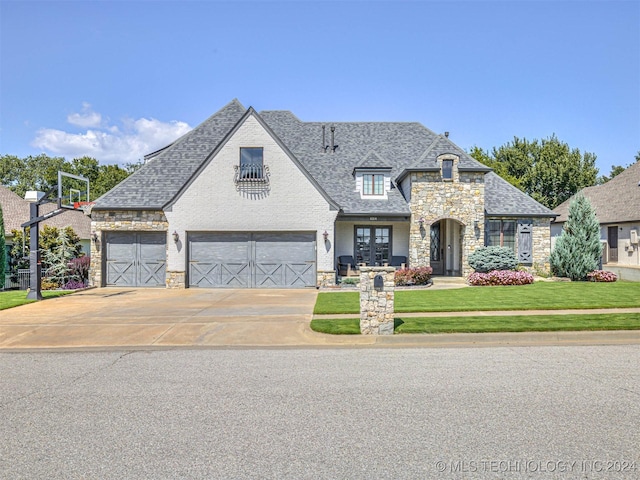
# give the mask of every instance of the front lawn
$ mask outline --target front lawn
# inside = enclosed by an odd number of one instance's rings
[[[533,310],[583,309],[640,307],[640,283],[619,281],[612,283],[584,282],[537,282],[531,285],[515,286],[475,287],[441,290],[401,290],[395,292],[395,312],[401,313],[414,312],[440,312],[506,310]],[[359,292],[320,292],[314,310],[314,314],[342,314],[359,313]]]
[[[36,300],[28,300],[26,297],[28,292],[24,290],[13,290],[11,291],[0,292],[0,310],[2,310],[33,302]],[[42,296],[46,299],[53,298],[73,293],[73,290],[62,291],[56,290],[54,291],[43,291]]]
[[[635,330],[640,329],[640,314],[636,313],[629,314],[600,314],[590,315],[586,314],[519,316],[483,316],[461,317],[396,317],[394,333],[474,333],[507,332],[560,331]],[[331,334],[360,334],[359,319],[314,319],[311,323],[311,327],[314,331]]]

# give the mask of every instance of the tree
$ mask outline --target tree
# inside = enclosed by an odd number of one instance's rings
[[[71,260],[80,256],[77,250],[78,244],[74,244],[74,240],[69,234],[74,232],[69,227],[60,230],[56,229],[57,233],[55,240],[55,245],[43,251],[43,259],[42,257],[43,268],[46,268],[46,278],[60,286],[64,286],[73,276],[70,266]],[[51,237],[54,231],[49,231]]]
[[[5,281],[5,273],[7,262],[7,254],[5,244],[5,231],[3,217],[3,212],[1,204],[0,206],[0,290],[4,289]]]
[[[596,217],[595,212],[588,199],[580,191],[570,203],[568,218],[564,225],[562,234],[557,240],[550,257],[551,268],[554,274],[574,280],[585,280],[588,273],[597,269],[602,252],[602,246],[600,242],[600,226]]]
[[[571,149],[568,145],[553,135],[546,139],[530,141],[524,138],[514,137],[513,141],[492,150],[491,155],[475,147],[470,153],[474,158],[492,168],[499,175],[547,207],[552,209],[569,198],[584,187],[594,185],[598,171],[595,165],[596,155],[588,152],[581,153],[579,149]]]
[[[13,242],[13,246],[9,253],[10,257],[10,263],[12,270],[29,268],[29,260],[30,230],[27,226],[25,236],[22,230],[12,230]],[[46,225],[40,232],[39,241],[39,247],[42,254],[42,264],[43,270],[47,270],[50,266],[46,258],[46,252],[57,248],[61,245],[60,232],[59,228]],[[82,247],[79,238],[71,226],[62,229],[74,258],[82,256]]]
[[[93,201],[114,187],[141,167],[144,163],[128,163],[121,167],[117,165],[100,165],[97,159],[86,156],[75,158],[70,162],[62,157],[50,157],[42,153],[41,155],[22,158],[10,155],[0,155],[0,182],[21,197],[29,190],[47,191],[57,184],[59,170],[75,175],[83,176],[89,179],[90,187],[90,200]]]

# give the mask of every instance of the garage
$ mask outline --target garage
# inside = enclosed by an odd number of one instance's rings
[[[293,232],[240,232],[236,233],[220,232],[189,232],[188,237],[188,287],[221,288],[287,288],[316,287],[316,262],[315,233]]]
[[[106,271],[106,286],[149,287],[165,287],[166,246],[166,232],[106,232],[106,257],[105,261]]]

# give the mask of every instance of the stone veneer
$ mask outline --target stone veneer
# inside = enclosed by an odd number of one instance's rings
[[[394,310],[395,268],[391,267],[360,267],[360,327],[361,333],[367,335],[392,335],[394,332]],[[384,286],[382,291],[377,291],[374,287],[374,278],[379,274],[384,275]]]
[[[411,220],[409,244],[409,264],[414,267],[430,265],[430,224],[443,219],[452,219],[460,223],[460,234],[462,238],[461,259],[462,276],[466,276],[472,272],[467,262],[468,256],[477,249],[484,246],[484,207],[485,189],[483,172],[458,172],[457,161],[454,159],[453,180],[443,180],[439,172],[416,172],[411,174],[411,196],[410,207],[412,216]],[[419,218],[424,218],[424,225],[421,230]]]
[[[533,264],[531,268],[532,272],[530,273],[541,273],[546,275],[550,274],[550,261],[551,245],[550,218],[533,218],[532,246],[533,252]]]
[[[323,270],[325,271],[317,270],[317,286],[321,287],[336,286],[336,270]]]
[[[103,276],[102,268],[103,264],[103,250],[105,243],[105,236],[102,232],[113,231],[167,231],[168,227],[167,219],[162,211],[153,211],[142,210],[138,211],[92,211],[91,215],[92,221],[92,237],[95,233],[98,239],[98,243],[91,241],[90,285],[95,286],[102,286]],[[175,273],[182,273],[182,287],[184,287],[184,272],[172,272]],[[169,286],[169,279],[167,279],[167,286]]]

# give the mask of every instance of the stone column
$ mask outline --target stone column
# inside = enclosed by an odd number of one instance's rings
[[[394,280],[395,268],[391,267],[360,267],[360,329],[362,334],[369,335],[392,335],[394,332],[394,295],[395,285]],[[382,288],[376,288],[375,283],[375,279],[377,275],[381,275],[383,279]]]

